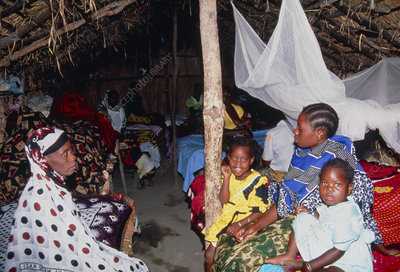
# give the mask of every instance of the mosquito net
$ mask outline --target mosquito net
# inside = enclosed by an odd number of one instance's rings
[[[236,27],[235,56],[234,62],[235,82],[237,86],[263,101],[270,106],[279,109],[292,119],[296,119],[303,107],[311,103],[324,102],[330,104],[338,112],[340,120],[338,133],[348,136],[354,140],[362,140],[368,129],[379,129],[380,133],[387,143],[398,152],[400,152],[400,108],[399,89],[388,92],[386,99],[379,99],[375,92],[384,91],[385,86],[366,83],[371,77],[361,74],[344,81],[328,70],[324,62],[318,42],[298,0],[283,0],[277,25],[268,43],[264,43],[232,3]],[[366,85],[372,87],[366,93],[363,89]],[[398,87],[400,85],[400,77],[396,77]],[[380,82],[387,81],[383,77]]]

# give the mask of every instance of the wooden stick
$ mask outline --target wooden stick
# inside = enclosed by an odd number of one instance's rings
[[[46,10],[41,11],[36,17],[32,19],[32,22],[27,23],[16,29],[16,31],[10,34],[6,37],[0,39],[0,49],[3,49],[12,44],[16,42],[21,40],[27,34],[32,30],[43,23],[52,16],[49,9],[44,9]]]
[[[381,28],[375,23],[365,16],[359,13],[357,13],[353,11],[348,12],[348,8],[336,4],[334,7],[345,15],[349,14],[349,17],[360,25],[377,32],[382,34],[383,38],[393,45],[394,47],[399,48],[400,46],[400,41],[397,40],[395,35],[392,31]]]
[[[177,1],[175,0],[174,1],[173,29],[172,45],[173,53],[173,69],[171,94],[171,115],[172,137],[172,155],[174,174],[173,174],[175,185],[178,185],[177,166],[177,161],[176,130],[176,105],[177,83],[178,70],[177,55],[178,29],[177,6]]]
[[[36,41],[29,45],[17,51],[12,54],[7,56],[0,60],[0,67],[5,67],[10,65],[12,61],[14,61],[47,45],[48,43],[49,37],[46,37]],[[123,0],[111,3],[102,8],[95,12],[91,15],[91,19],[94,20],[115,15],[119,13],[126,7],[137,1],[135,0]],[[71,23],[55,31],[57,37],[71,31],[75,30],[88,22],[84,19],[79,20]]]
[[[224,105],[222,99],[222,81],[219,42],[217,23],[217,12],[215,0],[204,0],[199,1],[200,9],[200,28],[203,60],[204,82],[204,107],[203,111],[204,129],[205,153],[205,179],[206,183],[205,190],[205,207],[206,227],[210,226],[218,215],[221,207],[221,204],[218,197],[221,184],[221,163],[222,143],[223,127]]]

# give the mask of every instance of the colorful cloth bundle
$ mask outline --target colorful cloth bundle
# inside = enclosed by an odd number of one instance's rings
[[[374,189],[374,196],[373,215],[382,234],[385,245],[393,245],[398,247],[400,243],[400,204],[400,174],[399,167],[387,166],[372,162],[360,161],[367,174],[373,181]],[[400,256],[386,256],[377,251],[373,251],[374,261],[374,272],[396,272],[400,271]]]
[[[374,200],[373,213],[376,220],[379,228],[383,236],[384,243],[389,245],[392,244],[400,244],[400,204],[400,173],[391,177],[378,181],[374,183]]]
[[[104,114],[96,112],[94,109],[89,106],[85,98],[77,93],[71,92],[64,95],[55,99],[53,107],[50,116],[56,120],[68,121],[75,122],[73,121],[83,120],[87,121],[99,127],[102,138],[106,144],[107,148],[110,153],[114,151],[116,141],[118,137],[118,133],[115,131],[113,129],[110,122]]]
[[[22,107],[19,112],[15,114],[12,118],[7,119],[7,133],[5,141],[0,150],[0,205],[6,204],[17,199],[24,187],[30,174],[29,162],[28,161],[24,150],[26,137],[31,130],[45,126],[48,122],[42,114],[37,112],[31,112],[29,108]]]
[[[73,200],[81,213],[81,217],[90,229],[98,241],[100,241],[114,248],[119,249],[121,237],[125,222],[128,218],[131,212],[131,208],[126,205],[125,203],[114,201],[111,196],[96,196],[98,197],[80,198]]]
[[[364,161],[360,161],[367,174],[373,181],[374,189],[374,194],[373,215],[377,223],[386,245],[396,244],[400,244],[400,204],[399,206],[400,198],[400,175],[399,168],[390,166],[386,166],[376,163],[372,163]]]
[[[373,251],[373,255],[374,259],[373,264],[373,271],[376,272],[399,272],[400,270],[400,257],[396,256],[387,256],[377,251]]]
[[[191,200],[191,225],[192,229],[196,232],[201,233],[205,226],[205,202],[204,198],[205,190],[205,175],[198,175],[194,180],[189,188],[188,195]]]
[[[0,204],[6,204],[11,202],[17,199],[20,195],[22,191],[26,184],[27,180],[30,175],[30,169],[28,160],[25,154],[23,137],[21,133],[17,133],[13,137],[8,139],[5,143],[3,147],[0,151]]]

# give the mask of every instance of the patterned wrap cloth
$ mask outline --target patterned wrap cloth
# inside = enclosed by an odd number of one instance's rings
[[[9,240],[6,258],[6,271],[13,272],[34,269],[38,271],[47,271],[51,268],[60,271],[148,271],[147,267],[141,260],[130,257],[96,240],[87,225],[83,223],[71,195],[64,187],[64,178],[50,167],[43,154],[46,149],[53,145],[64,132],[54,128],[42,128],[35,131],[29,136],[26,147],[26,152],[31,166],[32,176],[29,180],[19,200],[14,222]]]
[[[247,241],[240,243],[236,243],[232,238],[226,237],[222,238],[217,247],[213,271],[254,271],[268,259],[286,251],[287,244],[289,235],[291,231],[290,222],[287,226],[288,219],[297,205],[303,205],[312,212],[322,203],[319,194],[319,174],[322,166],[329,160],[335,158],[340,158],[346,160],[355,170],[352,195],[354,200],[359,206],[364,220],[365,228],[370,229],[375,235],[376,239],[373,243],[382,243],[382,237],[379,231],[376,223],[371,214],[371,209],[373,202],[373,188],[372,183],[357,160],[352,142],[349,138],[337,135],[329,138],[323,143],[312,149],[307,149],[297,148],[292,158],[291,165],[283,183],[277,183],[271,182],[268,189],[268,193],[276,204],[279,217],[282,219],[272,224],[256,235]]]

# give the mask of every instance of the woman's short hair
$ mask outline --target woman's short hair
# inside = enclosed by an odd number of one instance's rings
[[[336,133],[338,126],[339,120],[338,116],[336,112],[332,107],[325,103],[317,103],[315,104],[311,104],[303,108],[302,113],[306,114],[307,118],[311,125],[313,129],[321,128],[325,129],[328,138],[332,136]]]
[[[321,170],[320,175],[321,176],[327,169],[331,168],[340,169],[342,172],[346,181],[350,184],[353,182],[354,174],[354,170],[347,161],[344,160],[339,158],[336,158],[331,160],[326,163],[325,164]]]
[[[255,155],[255,144],[256,144],[254,140],[250,138],[241,136],[237,136],[239,137],[233,137],[233,138],[229,146],[228,153],[228,155],[231,154],[234,149],[235,148],[240,146],[241,147],[248,147],[249,149],[249,153],[250,157],[254,157]]]

